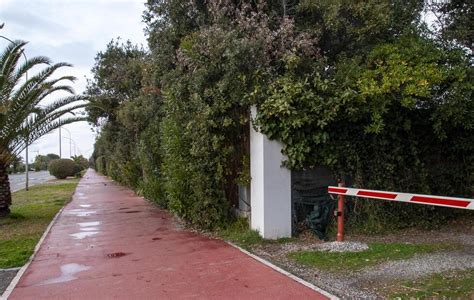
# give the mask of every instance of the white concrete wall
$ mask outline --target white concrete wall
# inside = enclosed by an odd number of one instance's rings
[[[250,140],[250,157],[251,179],[251,228],[257,230],[263,238],[273,239],[291,236],[291,171],[281,166],[282,162],[285,158],[281,152],[281,144],[275,141],[271,141],[264,135],[254,130],[251,125]],[[252,106],[252,116],[256,115],[256,108]]]

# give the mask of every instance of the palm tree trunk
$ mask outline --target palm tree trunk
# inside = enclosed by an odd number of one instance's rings
[[[11,202],[11,195],[9,179],[6,165],[2,163],[0,163],[0,217],[4,217],[9,215],[10,211],[9,206],[10,208]]]

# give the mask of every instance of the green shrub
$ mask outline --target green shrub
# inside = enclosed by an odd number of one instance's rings
[[[104,157],[102,156],[100,156],[96,159],[95,164],[95,170],[104,175],[107,175],[106,168],[106,161]]]
[[[81,155],[79,156],[72,156],[71,158],[75,163],[77,167],[78,172],[83,171],[81,170],[86,170],[89,166],[89,162],[86,158]]]
[[[52,161],[51,161],[48,167],[50,174],[54,176],[58,179],[65,179],[66,177],[73,176],[77,173],[77,167],[73,160],[67,159],[57,159]]]

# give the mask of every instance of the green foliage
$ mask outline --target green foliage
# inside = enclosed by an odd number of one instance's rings
[[[78,171],[77,165],[76,164],[73,160],[69,159],[57,159],[51,161],[48,167],[50,174],[54,176],[58,179],[64,179],[70,176],[74,176]]]
[[[430,12],[437,16],[435,23],[443,41],[446,43],[456,45],[462,45],[471,51],[470,55],[472,58],[474,46],[474,33],[472,29],[474,26],[474,4],[472,1],[460,0],[453,0],[449,1],[444,1],[440,3],[432,3],[428,8]]]
[[[47,170],[50,162],[55,159],[59,159],[60,158],[59,156],[55,154],[41,155],[38,154],[35,158],[35,160],[33,164],[35,171],[38,171]]]
[[[388,244],[376,243],[369,243],[369,249],[361,252],[338,252],[316,251],[302,251],[290,253],[288,256],[300,263],[325,270],[337,272],[351,270],[360,270],[366,267],[382,263],[387,261],[402,260],[410,258],[417,254],[423,254],[435,252],[454,248],[452,245],[444,244],[410,244],[392,243]]]
[[[423,6],[423,2],[416,0],[403,1],[399,0],[375,0],[361,1],[339,0],[323,0],[319,1],[301,0],[296,8],[294,18],[302,28],[315,34],[323,51],[325,56],[331,61],[337,61],[341,55],[351,56],[365,53],[378,44],[390,41],[398,34],[410,26],[417,23]]]
[[[52,153],[45,155],[51,160],[56,159],[60,159],[60,156],[56,154]]]
[[[134,99],[138,94],[142,86],[143,69],[141,66],[144,56],[144,50],[132,45],[130,41],[124,43],[120,43],[120,39],[113,40],[108,44],[105,52],[99,52],[95,59],[96,62],[92,70],[94,77],[93,81],[89,79],[86,94],[93,100],[87,107],[89,121],[97,125],[101,122],[101,118],[112,120],[117,119],[117,110],[121,103],[125,101]]]
[[[247,249],[254,245],[259,244],[264,242],[263,238],[259,234],[258,232],[249,228],[249,223],[247,219],[243,218],[238,218],[230,223],[219,231],[219,236],[236,244],[241,247]]]
[[[135,189],[146,190],[148,195],[153,188],[144,187],[142,182],[145,176],[150,176],[150,169],[156,170],[157,166],[151,166],[147,160],[151,158],[154,163],[158,161],[156,157],[159,146],[155,144],[155,150],[149,149],[141,153],[142,145],[148,142],[141,138],[142,134],[152,138],[147,126],[154,120],[159,121],[157,94],[157,89],[151,86],[149,75],[145,76],[148,65],[145,51],[133,45],[129,42],[123,43],[117,40],[109,43],[105,51],[98,54],[96,58],[96,63],[93,69],[94,79],[88,82],[87,93],[93,99],[87,109],[90,121],[96,125],[102,126],[101,133],[96,142],[94,152],[92,156],[92,164],[99,172]]]
[[[77,178],[81,178],[86,169],[89,167],[89,161],[81,155],[78,156],[72,156],[71,158],[75,164],[75,172],[74,176]]]
[[[105,160],[103,156],[100,156],[96,158],[95,163],[95,167],[98,172],[104,175],[107,175],[106,170]]]
[[[231,207],[237,205],[237,184],[249,184],[249,109],[252,104],[258,107],[256,126],[270,138],[280,141],[288,159],[284,164],[293,170],[325,165],[333,169],[335,176],[348,176],[360,187],[451,195],[471,195],[474,191],[474,164],[472,80],[473,70],[465,50],[427,31],[420,18],[423,2],[418,0],[324,1],[206,1],[148,0],[144,17],[150,50],[146,51],[130,44],[113,41],[97,56],[87,93],[93,99],[88,109],[90,121],[100,127],[100,134],[96,142],[92,162],[97,170],[134,189],[193,224],[207,228],[222,227],[229,219]],[[440,224],[452,216],[452,212],[420,206],[407,208],[394,203],[349,201],[350,225],[365,226],[368,231],[378,231],[394,223],[410,226],[420,224]]]
[[[268,87],[257,120],[261,130],[271,138],[281,141],[288,159],[285,163],[290,168],[308,168],[319,165],[330,166],[338,178],[351,177],[356,186],[376,189],[469,197],[474,191],[474,179],[472,175],[474,142],[472,138],[474,126],[471,117],[474,111],[472,76],[474,71],[462,51],[447,49],[413,32],[402,35],[392,43],[382,43],[373,48],[364,59],[360,57],[339,60],[331,75],[315,66],[312,76],[302,77],[292,71],[276,78]],[[430,207],[412,207],[383,202],[360,201],[352,203],[349,218],[353,225],[363,226],[369,231],[379,231],[391,224],[401,227],[417,224],[438,225],[460,212]]]
[[[81,171],[87,169],[89,166],[89,162],[86,158],[81,155],[77,156],[72,156],[71,158],[75,163],[79,171]]]
[[[35,171],[47,170],[47,169],[49,162],[47,156],[39,155],[37,155],[33,164]]]
[[[8,174],[9,173],[12,173],[25,172],[26,168],[25,163],[24,165],[23,159],[22,157],[18,155],[14,155],[7,169]]]

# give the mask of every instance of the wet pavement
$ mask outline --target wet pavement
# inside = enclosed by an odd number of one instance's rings
[[[37,254],[11,295],[9,299],[179,299],[187,298],[204,299],[328,299],[322,295],[264,265],[222,241],[208,238],[181,228],[166,211],[156,208],[131,191],[89,170],[78,186],[72,202],[67,205],[52,228]]]

